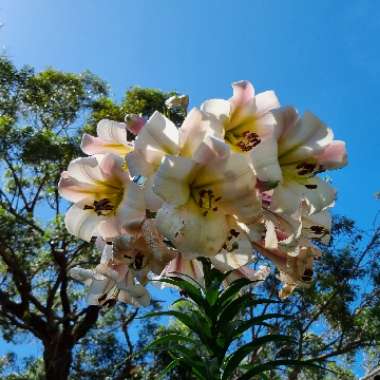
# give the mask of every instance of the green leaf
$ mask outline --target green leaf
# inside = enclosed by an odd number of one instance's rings
[[[232,320],[239,312],[243,312],[245,308],[258,305],[267,304],[279,303],[278,301],[274,301],[269,299],[254,299],[252,295],[247,293],[231,301],[225,305],[220,314],[219,318],[220,322]]]
[[[249,285],[253,283],[253,282],[245,278],[243,278],[235,281],[221,293],[216,306],[222,308],[226,306],[226,304],[236,297],[236,296],[242,288]]]
[[[188,314],[178,311],[171,310],[169,311],[155,312],[146,314],[141,318],[147,318],[165,316],[171,316],[177,319],[185,325],[192,331],[199,336],[200,339],[207,345],[211,336],[211,332],[209,322],[200,312],[193,310]]]
[[[237,380],[252,380],[253,376],[259,375],[266,371],[274,369],[280,366],[289,366],[308,367],[312,368],[325,369],[322,367],[309,362],[297,360],[283,360],[276,360],[261,364],[253,365],[253,368],[247,371],[244,375],[240,376]]]
[[[269,327],[271,327],[271,325],[263,322],[270,319],[278,318],[285,319],[291,319],[291,317],[282,314],[274,313],[270,313],[265,315],[254,317],[248,320],[243,321],[239,321],[241,322],[238,327],[231,331],[231,338],[237,338],[242,334],[248,329],[256,325],[263,325]]]
[[[290,342],[294,340],[291,337],[282,335],[275,334],[277,335],[268,335],[257,338],[253,341],[242,346],[233,353],[227,359],[223,375],[222,380],[227,380],[245,357],[254,350],[268,343],[277,342]]]
[[[168,278],[160,279],[159,282],[167,283],[171,285],[173,285],[181,289],[189,298],[193,300],[196,304],[204,309],[207,309],[207,304],[203,298],[201,290],[190,282],[178,277],[170,277],[172,278]]]
[[[164,368],[158,376],[157,380],[163,380],[166,375],[173,369],[180,364],[181,360],[181,359],[176,358],[178,359],[175,359],[171,362],[170,362],[168,366]]]
[[[147,346],[141,351],[142,353],[161,348],[159,346],[165,343],[175,342],[176,344],[178,341],[182,341],[193,344],[197,344],[199,343],[190,338],[179,334],[169,334],[162,337],[160,337],[156,339]]]

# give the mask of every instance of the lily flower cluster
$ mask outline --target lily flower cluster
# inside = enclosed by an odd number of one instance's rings
[[[334,140],[332,131],[312,113],[308,112],[301,116],[293,107],[281,107],[273,90],[257,94],[249,81],[232,83],[233,93],[229,100],[217,99],[206,100],[199,108],[192,108],[179,128],[163,114],[156,112],[148,119],[135,115],[127,115],[124,123],[101,119],[97,126],[97,137],[84,134],[81,147],[87,157],[75,159],[61,176],[59,187],[60,194],[73,204],[66,214],[65,222],[69,232],[86,241],[96,240],[102,252],[100,264],[94,269],[73,268],[70,275],[90,286],[89,303],[99,305],[109,304],[119,300],[138,305],[147,305],[150,298],[145,286],[152,276],[188,275],[201,283],[203,275],[198,257],[207,257],[216,268],[222,271],[232,271],[228,279],[247,277],[253,280],[264,280],[269,272],[268,266],[253,270],[250,266],[256,259],[255,253],[259,253],[272,261],[277,268],[283,286],[279,295],[286,298],[297,286],[307,286],[312,282],[313,261],[321,255],[312,240],[328,243],[331,225],[329,210],[334,204],[336,192],[319,174],[327,170],[340,168],[346,164],[345,142]],[[187,108],[188,97],[169,98],[167,106]],[[127,130],[135,135],[133,142],[127,140]]]

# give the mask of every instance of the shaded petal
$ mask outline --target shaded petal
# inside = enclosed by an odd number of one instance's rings
[[[170,120],[160,113],[156,111],[149,119],[144,127],[138,135],[135,141],[135,149],[138,149],[144,156],[146,161],[150,163],[159,164],[162,158],[166,154],[176,154],[179,149],[179,132],[176,126]]]
[[[88,286],[90,286],[94,278],[94,271],[89,269],[86,269],[78,267],[75,267],[70,269],[69,274],[72,278],[78,281],[83,283]]]
[[[194,258],[198,256],[214,256],[222,247],[226,239],[228,228],[227,222],[224,214],[217,212],[206,212],[198,207],[191,198],[185,205],[177,207],[168,204],[164,204],[162,208],[158,211],[156,219],[158,230],[179,250],[188,258]]]
[[[225,119],[229,117],[231,110],[231,105],[229,101],[221,99],[211,99],[203,102],[200,108],[201,110],[202,111],[212,115],[218,120],[223,122]]]
[[[280,184],[274,189],[270,206],[270,210],[277,213],[284,213],[289,215],[293,214],[298,211],[300,207],[303,200],[305,186],[293,181],[287,181],[287,182]]]
[[[199,145],[193,155],[192,160],[203,165],[212,164],[213,161],[226,159],[230,153],[229,145],[225,144],[223,140],[212,136],[207,136]]]
[[[177,254],[175,258],[169,262],[160,275],[160,278],[169,277],[175,277],[179,276],[184,275],[184,277],[188,276],[190,277],[199,283],[203,283],[204,279],[203,269],[201,262],[195,259],[190,260],[185,258],[180,254]]]
[[[132,178],[138,176],[149,176],[153,174],[155,170],[155,166],[154,166],[146,161],[142,152],[136,150],[126,155],[126,160],[128,167],[128,169],[132,177]]]
[[[304,185],[304,191],[303,195],[308,205],[310,210],[310,214],[317,213],[333,205],[336,198],[336,191],[325,181],[318,177],[314,177],[308,181],[308,183],[317,187],[313,189],[306,188]]]
[[[278,161],[277,142],[273,136],[269,138],[265,139],[253,149],[250,151],[250,155],[256,175],[263,182],[273,184],[272,187],[282,180],[282,173],[281,168]]]
[[[158,171],[155,176],[153,186],[153,191],[165,201],[174,205],[183,205],[189,199],[190,193],[190,183],[194,175],[194,173],[198,168],[194,162],[187,158],[183,157],[165,156]]]
[[[332,222],[330,212],[327,210],[311,215],[307,215],[302,218],[302,226],[303,230],[302,232],[305,237],[309,239],[314,239],[322,241],[324,244],[328,244],[330,238],[330,234]]]
[[[201,111],[194,107],[188,114],[185,119],[180,129],[180,137],[181,155],[185,157],[191,157],[195,151],[204,139],[206,133],[212,133],[211,129],[207,127],[207,125],[204,120],[204,115]]]
[[[309,112],[305,112],[304,116],[295,123],[293,127],[286,130],[282,134],[278,142],[280,159],[281,164],[296,162],[309,158],[321,151],[333,140],[333,132],[323,124],[316,116]]]
[[[267,266],[259,266],[258,270],[247,267],[249,266],[244,266],[235,270],[226,278],[226,282],[227,284],[231,284],[232,282],[242,278],[245,278],[251,281],[252,281],[256,282],[252,284],[251,287],[257,285],[257,282],[261,282],[265,280],[269,275],[271,271],[269,267]]]

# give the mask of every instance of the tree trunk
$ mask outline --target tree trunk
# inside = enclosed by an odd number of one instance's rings
[[[70,368],[72,363],[72,346],[66,342],[62,339],[55,339],[50,342],[47,342],[44,347],[44,353],[43,355],[45,371],[46,380],[67,380],[70,372]]]
[[[301,371],[300,368],[296,368],[294,369],[290,372],[288,376],[288,380],[298,380],[299,375]]]

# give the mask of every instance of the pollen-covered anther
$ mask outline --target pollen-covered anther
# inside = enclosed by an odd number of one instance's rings
[[[209,211],[214,211],[214,212],[218,211],[218,209],[217,202],[218,202],[222,199],[220,196],[216,197],[212,190],[208,189],[203,189],[199,191],[199,192],[198,206],[206,211],[203,212],[204,217],[205,215],[206,217]]]
[[[303,277],[302,275],[302,280],[306,282],[310,282],[312,279],[313,274],[313,270],[311,269],[306,269],[304,272]]]
[[[327,229],[326,228],[322,226],[314,225],[315,226],[311,226],[310,229],[312,232],[318,235],[327,234],[329,233]]]
[[[254,132],[246,131],[242,133],[242,138],[237,144],[237,145],[241,150],[245,152],[249,151],[259,144],[261,141],[260,137]]]
[[[85,205],[82,209],[87,210],[91,209],[95,211],[98,216],[105,216],[109,214],[114,210],[114,206],[108,198],[104,198],[98,201],[94,200],[93,205]]]

